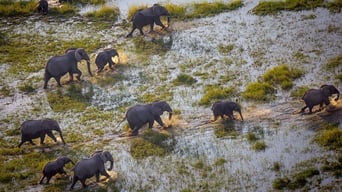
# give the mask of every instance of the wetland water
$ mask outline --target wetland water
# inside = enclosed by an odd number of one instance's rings
[[[257,16],[248,12],[257,5],[258,1],[244,1],[244,6],[237,10],[210,17],[188,21],[176,21],[172,23],[170,32],[160,38],[171,45],[166,53],[153,55],[142,62],[131,50],[132,40],[123,38],[129,31],[115,26],[100,32],[101,39],[110,42],[109,48],[128,41],[127,46],[120,46],[120,51],[127,59],[123,65],[116,73],[122,73],[125,78],[113,85],[100,86],[97,82],[101,77],[101,73],[94,78],[87,76],[84,65],[78,65],[84,73],[83,78],[87,81],[82,83],[82,92],[90,95],[91,105],[111,114],[111,118],[105,121],[93,119],[87,125],[76,125],[85,114],[75,112],[59,113],[52,111],[47,100],[47,92],[57,89],[54,79],[49,82],[50,89],[44,92],[41,87],[33,94],[16,93],[11,97],[1,97],[1,118],[7,118],[14,115],[20,111],[20,119],[49,117],[58,119],[66,134],[75,132],[87,138],[83,142],[70,144],[70,150],[77,145],[84,145],[88,153],[82,157],[88,156],[94,148],[98,150],[102,149],[110,151],[114,157],[114,171],[119,174],[114,186],[122,191],[181,191],[187,189],[193,191],[272,191],[272,181],[276,178],[296,171],[303,162],[310,162],[325,156],[335,156],[333,152],[323,150],[311,141],[317,127],[324,122],[338,123],[341,128],[342,112],[338,111],[326,117],[318,114],[302,115],[296,113],[304,104],[301,100],[290,97],[290,91],[277,90],[277,96],[274,101],[267,103],[258,103],[244,100],[238,97],[227,98],[241,103],[244,122],[237,120],[229,125],[237,133],[218,138],[216,130],[223,124],[220,120],[214,123],[205,123],[213,116],[209,106],[204,107],[197,104],[205,92],[205,86],[219,83],[223,87],[235,87],[238,92],[242,92],[248,83],[256,80],[269,68],[285,63],[305,70],[305,76],[294,81],[294,86],[318,87],[323,84],[334,84],[341,92],[342,84],[331,78],[329,72],[322,70],[322,63],[342,52],[342,14],[331,14],[328,10],[319,8],[314,10],[295,12],[284,12],[271,16]],[[118,109],[122,106],[137,104],[140,96],[146,94],[162,95],[166,90],[172,91],[172,95],[166,98],[172,108],[181,112],[170,122],[163,116],[165,123],[174,125],[172,129],[163,131],[173,133],[174,147],[166,156],[152,156],[142,159],[134,159],[129,151],[131,139],[119,140],[116,133],[124,126],[115,127],[124,115],[124,111]],[[77,32],[71,18],[57,27],[52,22],[42,21],[29,21],[14,27],[16,33],[21,33],[59,31],[53,35],[69,38],[75,36],[91,36],[87,30]],[[197,82],[192,86],[174,86],[171,82],[179,73],[196,74],[208,74],[208,77],[196,76]],[[264,150],[256,151],[245,137],[250,132],[255,133],[267,146]],[[5,76],[7,65],[2,65],[0,71],[5,83],[10,87],[14,87],[21,80]],[[112,1],[108,4],[118,5],[123,15],[127,14],[128,7],[137,1]],[[325,175],[323,179],[325,185],[337,185],[335,189],[341,189],[341,180]],[[234,45],[233,50],[228,54],[222,54],[217,48],[222,45]],[[37,105],[38,100],[43,112],[39,114],[26,115]],[[320,184],[314,183],[307,188],[314,191],[319,189]],[[91,129],[101,129],[104,134],[94,136]],[[326,32],[330,25],[338,28],[335,32]],[[306,56],[304,60],[293,56],[299,52]],[[43,69],[30,76],[43,77]],[[279,163],[281,167],[279,171],[272,170],[275,163]],[[145,0],[138,3],[150,5],[155,1]],[[41,189],[44,187],[32,185],[26,189]],[[89,53],[93,62],[96,53]],[[310,19],[302,19],[311,15],[317,16]],[[80,11],[88,11],[92,8],[86,7]],[[144,39],[148,41],[152,38],[148,35]],[[91,189],[97,190],[97,186],[93,184]],[[155,124],[154,130],[161,128]],[[183,3],[189,1],[178,1],[175,3]],[[74,188],[81,187],[79,182]],[[133,36],[138,36],[137,30]],[[231,77],[228,82],[225,77]]]

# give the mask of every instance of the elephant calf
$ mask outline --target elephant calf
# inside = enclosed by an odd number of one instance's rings
[[[65,164],[69,163],[70,161],[73,165],[74,163],[70,158],[63,156],[58,158],[54,161],[49,162],[44,166],[43,171],[43,177],[41,178],[39,183],[42,184],[44,179],[47,178],[46,184],[48,184],[51,178],[58,173],[61,174],[66,174],[65,170],[64,169]]]
[[[85,159],[83,159],[77,163],[73,169],[74,173],[72,184],[69,190],[73,189],[74,186],[79,179],[84,189],[87,185],[85,183],[86,179],[87,179],[96,175],[96,180],[98,183],[100,174],[106,176],[108,179],[110,176],[106,171],[105,167],[105,163],[110,160],[110,168],[108,168],[108,171],[112,170],[113,166],[113,158],[109,151],[98,151],[93,154],[91,158]]]
[[[56,142],[57,142],[57,140],[55,136],[54,136],[52,132],[53,130],[59,132],[62,141],[65,146],[65,142],[64,139],[62,135],[62,132],[57,121],[47,118],[46,119],[36,120],[28,120],[22,123],[20,127],[21,133],[21,141],[19,145],[17,146],[20,148],[22,144],[28,141],[32,144],[34,145],[32,139],[40,138],[40,144],[43,145],[44,143],[45,136],[47,135],[51,138]]]
[[[104,68],[104,67],[108,62],[109,64],[109,68],[113,70],[112,66],[115,65],[115,64],[112,59],[112,57],[116,57],[115,56],[119,57],[119,56],[116,50],[112,48],[110,49],[106,49],[98,54],[95,60],[95,64],[96,64],[98,68],[98,72],[101,72]]]
[[[213,122],[214,120],[215,122],[220,115],[222,119],[224,119],[224,115],[228,116],[229,118],[234,119],[233,112],[234,111],[235,111],[239,112],[241,119],[243,122],[243,117],[241,112],[241,108],[240,105],[234,102],[228,101],[216,101],[212,106],[211,110],[213,111],[214,118]]]

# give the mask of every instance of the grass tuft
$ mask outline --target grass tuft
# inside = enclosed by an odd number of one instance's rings
[[[266,82],[254,82],[248,84],[245,90],[242,94],[242,96],[246,99],[258,101],[269,101],[275,99],[275,91],[274,87],[270,84]]]
[[[342,145],[342,132],[340,128],[336,125],[329,124],[322,127],[322,128],[323,129],[316,133],[315,137],[313,138],[313,142],[314,141],[320,145],[320,146],[325,147],[332,150],[341,149]]]
[[[210,85],[205,88],[205,93],[199,102],[199,105],[208,105],[214,101],[215,100],[227,99],[228,98],[236,95],[236,91],[234,87],[225,88],[217,85]]]
[[[280,85],[282,89],[287,90],[291,88],[292,88],[293,85],[292,80],[293,80],[302,76],[303,74],[304,73],[300,70],[295,68],[291,68],[284,64],[281,64],[281,65],[274,67],[273,68],[268,70],[263,76],[263,80],[273,85]]]
[[[107,6],[103,6],[98,10],[96,10],[92,12],[86,13],[85,16],[91,18],[103,19],[113,21],[117,21],[118,18],[120,14],[120,12],[119,8],[114,6],[112,7]]]
[[[172,81],[173,84],[177,86],[178,85],[191,85],[197,82],[197,80],[191,76],[186,74],[182,74],[184,73],[180,74],[179,74],[176,79]]]

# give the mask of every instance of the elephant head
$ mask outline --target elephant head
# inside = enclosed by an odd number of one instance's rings
[[[75,58],[77,61],[78,62],[82,60],[86,60],[87,64],[87,66],[88,72],[90,76],[93,76],[91,72],[90,65],[90,60],[88,55],[84,49],[83,48],[79,48],[75,50]]]
[[[169,114],[169,121],[172,117],[172,113],[173,113],[171,108],[169,104],[165,101],[156,101],[152,103],[152,112],[154,115],[158,115],[158,116],[162,115],[164,111],[168,112]]]
[[[48,1],[46,0],[40,0],[38,3],[37,10],[39,13],[43,13],[44,15],[48,14]]]
[[[322,85],[320,88],[325,96],[329,97],[334,94],[337,94],[337,97],[335,99],[336,102],[339,98],[339,95],[340,93],[336,87],[332,85]]]
[[[45,135],[47,135],[51,138],[56,142],[57,141],[55,137],[51,131],[55,131],[59,132],[60,137],[64,145],[65,143],[64,139],[62,133],[62,132],[57,122],[57,121],[47,118],[46,119],[36,120],[28,120],[22,123],[20,127],[21,131],[21,143],[17,146],[20,147],[24,142],[28,141],[32,144],[34,144],[32,140],[36,138],[40,138],[40,144],[44,144]]]
[[[108,171],[112,170],[113,166],[113,162],[114,162],[112,155],[111,156],[110,152],[106,151],[97,151],[93,153],[92,156],[92,157],[97,156],[99,156],[102,161],[105,164],[108,160],[110,163],[110,168],[109,166]]]

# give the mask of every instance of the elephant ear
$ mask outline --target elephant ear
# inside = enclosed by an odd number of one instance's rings
[[[154,4],[152,7],[152,14],[155,16],[159,16],[163,14],[164,14],[165,11],[163,9],[165,8],[157,4]]]
[[[163,109],[159,106],[160,104],[160,102],[155,102],[153,103],[152,104],[152,111],[153,115],[158,115],[159,116],[163,114]]]
[[[82,51],[85,51],[81,48],[77,48],[79,49],[76,49],[75,53],[75,57],[77,61],[79,61],[83,59],[82,55]]]

